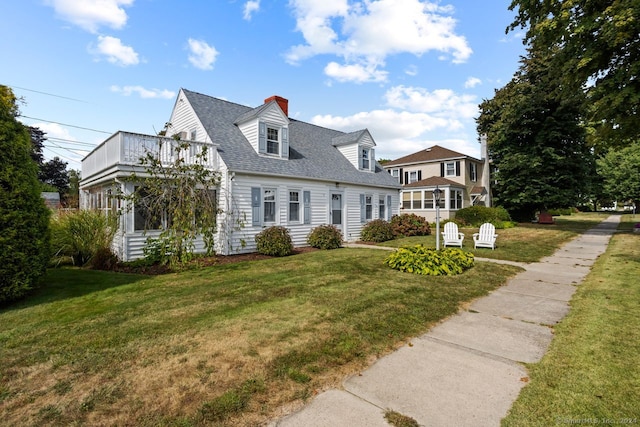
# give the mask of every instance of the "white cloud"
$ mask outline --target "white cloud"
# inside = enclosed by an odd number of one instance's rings
[[[430,92],[424,88],[414,87],[408,87],[400,85],[390,88],[384,95],[388,105],[395,108],[417,112],[433,114],[438,117],[448,118],[449,120],[458,119],[469,120],[477,116],[479,112],[478,107],[478,103],[475,95],[457,94],[453,91],[449,89],[440,89]]]
[[[388,108],[362,112],[348,116],[319,115],[312,118],[311,122],[320,126],[336,129],[348,132],[365,128],[370,130],[378,146],[377,153],[378,157],[397,158],[437,144],[465,154],[477,156],[478,149],[474,130],[474,117],[478,115],[478,106],[474,95],[458,94],[448,88],[431,91],[418,87],[395,86],[389,89],[384,96]]]
[[[176,96],[176,92],[168,90],[152,89],[147,89],[143,87],[138,85],[132,86],[126,86],[122,87],[114,85],[109,88],[113,92],[120,93],[125,96],[129,96],[136,92],[141,98],[149,99],[150,98],[172,99]]]
[[[56,13],[60,18],[95,34],[101,26],[105,26],[115,29],[120,29],[124,27],[128,18],[123,6],[131,6],[135,0],[46,0],[46,4],[53,7]]]
[[[91,50],[94,54],[106,57],[107,61],[117,65],[124,66],[137,65],[140,61],[138,55],[132,47],[123,45],[120,39],[109,36],[98,36],[98,44],[96,48],[92,48]]]
[[[325,68],[325,74],[330,77],[340,82],[345,82],[349,81],[357,83],[372,82],[383,82],[387,80],[388,72],[378,70],[375,65],[367,64],[363,65],[361,64],[341,65],[335,62],[330,62]]]
[[[70,140],[74,140],[68,129],[59,124],[55,123],[37,123],[30,126],[36,127],[45,132],[47,137],[65,139]]]
[[[219,52],[212,46],[208,45],[205,41],[192,39],[190,38],[188,41],[190,53],[188,57],[189,62],[196,68],[204,70],[209,70],[213,69],[213,65]]]
[[[253,14],[259,11],[260,7],[260,0],[250,0],[245,3],[244,8],[243,15],[243,19],[250,21],[251,19]]]
[[[354,64],[367,64],[364,68],[376,68],[383,64],[387,56],[399,53],[409,53],[418,56],[431,51],[439,52],[456,63],[465,62],[472,52],[465,38],[455,33],[455,21],[450,15],[453,8],[428,1],[412,0],[377,0],[350,2],[346,0],[290,0],[297,22],[296,29],[302,33],[306,43],[294,46],[286,53],[286,60],[290,63],[294,64],[316,55],[331,54],[344,58],[345,68]],[[360,75],[356,74],[354,80],[359,81]]]
[[[466,88],[472,88],[482,83],[482,81],[478,78],[474,77],[470,77],[465,81],[464,86]]]

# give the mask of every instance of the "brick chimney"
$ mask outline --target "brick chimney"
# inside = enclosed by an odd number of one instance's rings
[[[282,97],[275,95],[268,98],[264,101],[265,104],[275,100],[278,104],[281,109],[288,118],[288,100]]]

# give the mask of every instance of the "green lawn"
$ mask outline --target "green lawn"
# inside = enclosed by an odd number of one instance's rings
[[[458,310],[461,305],[498,287],[519,270],[511,266],[480,262],[458,277],[422,277],[387,269],[382,262],[387,252],[374,249],[341,249],[306,253],[290,257],[209,267],[155,277],[65,268],[49,270],[43,289],[27,301],[0,310],[0,425],[131,425],[148,426],[255,425],[277,416],[278,408],[306,400],[322,389],[340,385],[341,381]],[[571,315],[559,325],[548,356],[532,368],[531,380],[505,423],[509,425],[549,425],[560,417],[570,418],[584,414],[621,417],[638,415],[639,389],[639,310],[640,236],[629,233],[614,236],[611,247],[573,299]],[[559,218],[554,226],[528,225],[499,232],[498,244],[505,246],[504,252],[478,249],[480,256],[502,256],[521,261],[549,254],[563,242],[606,217],[592,214]],[[627,216],[621,229],[631,230],[630,220]]]
[[[517,267],[478,262],[472,269],[456,277],[422,277],[390,270],[381,263],[388,252],[372,249],[343,249],[307,253],[290,257],[217,266],[154,277],[65,268],[49,270],[45,288],[27,302],[0,310],[0,425],[220,425],[255,425],[276,415],[275,409],[294,401],[303,401],[325,387],[338,385],[342,379],[429,328],[434,323],[456,312],[461,304],[492,291],[517,271]]]
[[[461,228],[460,232],[465,234],[463,249],[472,252],[476,257],[480,257],[524,262],[535,262],[546,256],[550,255],[563,243],[575,237],[580,233],[593,227],[610,215],[610,213],[582,213],[569,216],[554,217],[556,223],[551,225],[535,224],[521,224],[514,228],[495,230],[498,235],[496,250],[484,248],[474,249],[473,234],[478,232],[478,228]],[[435,227],[432,227],[432,235],[408,237],[382,243],[379,245],[390,247],[397,247],[420,244],[430,247],[436,247]]]
[[[580,285],[571,302],[571,311],[565,319],[555,327],[555,337],[547,353],[539,363],[529,366],[531,381],[522,391],[507,417],[503,421],[503,426],[543,426],[567,424],[636,425],[640,422],[640,235],[631,233],[631,227],[634,221],[630,215],[624,215],[620,229],[626,232],[614,235],[606,253],[598,259],[587,279]],[[636,216],[635,222],[640,222],[640,216]]]

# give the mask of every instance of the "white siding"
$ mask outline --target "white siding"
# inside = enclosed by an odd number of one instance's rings
[[[167,133],[167,136],[171,136],[184,132],[187,134],[186,140],[190,139],[191,131],[195,129],[196,131],[196,140],[199,142],[213,142],[205,131],[203,126],[197,117],[184,93],[181,91],[178,98],[170,119],[171,126]]]
[[[338,149],[347,160],[357,169],[359,168],[358,159],[359,161],[358,152],[358,144],[351,144],[349,145],[339,146]]]

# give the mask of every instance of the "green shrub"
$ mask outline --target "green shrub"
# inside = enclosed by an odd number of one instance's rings
[[[79,210],[81,211],[61,212],[52,219],[52,248],[56,257],[70,256],[74,265],[82,266],[87,265],[98,252],[103,259],[107,259],[106,253],[111,251],[111,245],[118,227],[118,216],[113,214],[108,215],[101,211],[95,210]]]
[[[293,244],[288,229],[280,226],[273,226],[265,229],[257,235],[256,234],[255,240],[257,244],[257,252],[261,254],[272,256],[286,256],[292,254],[293,250]]]
[[[474,262],[474,257],[472,253],[456,248],[446,248],[439,251],[431,248],[427,248],[422,245],[416,245],[416,246],[400,248],[385,259],[385,264],[394,269],[405,272],[424,275],[456,275],[473,266]]]
[[[466,208],[461,209],[456,212],[455,218],[459,225],[463,224],[467,226],[477,227],[484,223],[491,223],[498,226],[500,222],[511,221],[511,218],[508,212],[502,207],[471,206]]]
[[[158,265],[156,264],[166,265],[170,263],[171,251],[171,244],[159,238],[148,238],[143,249],[145,265]]]
[[[572,215],[573,211],[573,209],[569,207],[570,208],[562,208],[550,209],[546,211],[553,216],[570,215]]]
[[[0,304],[21,298],[38,285],[38,281],[44,274],[49,261],[49,220],[50,212],[40,195],[40,184],[37,177],[37,165],[31,158],[32,146],[27,128],[17,120],[18,110],[15,96],[7,86],[0,85],[0,151],[2,155],[0,162]]]
[[[314,228],[309,234],[307,238],[307,243],[311,246],[315,248],[328,250],[340,248],[343,240],[343,237],[341,231],[333,225],[321,225]]]
[[[363,228],[361,232],[361,240],[367,242],[382,242],[394,239],[394,234],[392,225],[388,222],[384,220],[380,219],[376,219],[367,223]]]
[[[406,214],[396,215],[392,217],[391,222],[394,236],[403,236],[407,237],[412,236],[419,236],[430,235],[431,231],[429,223],[425,218],[412,213],[413,214]]]

